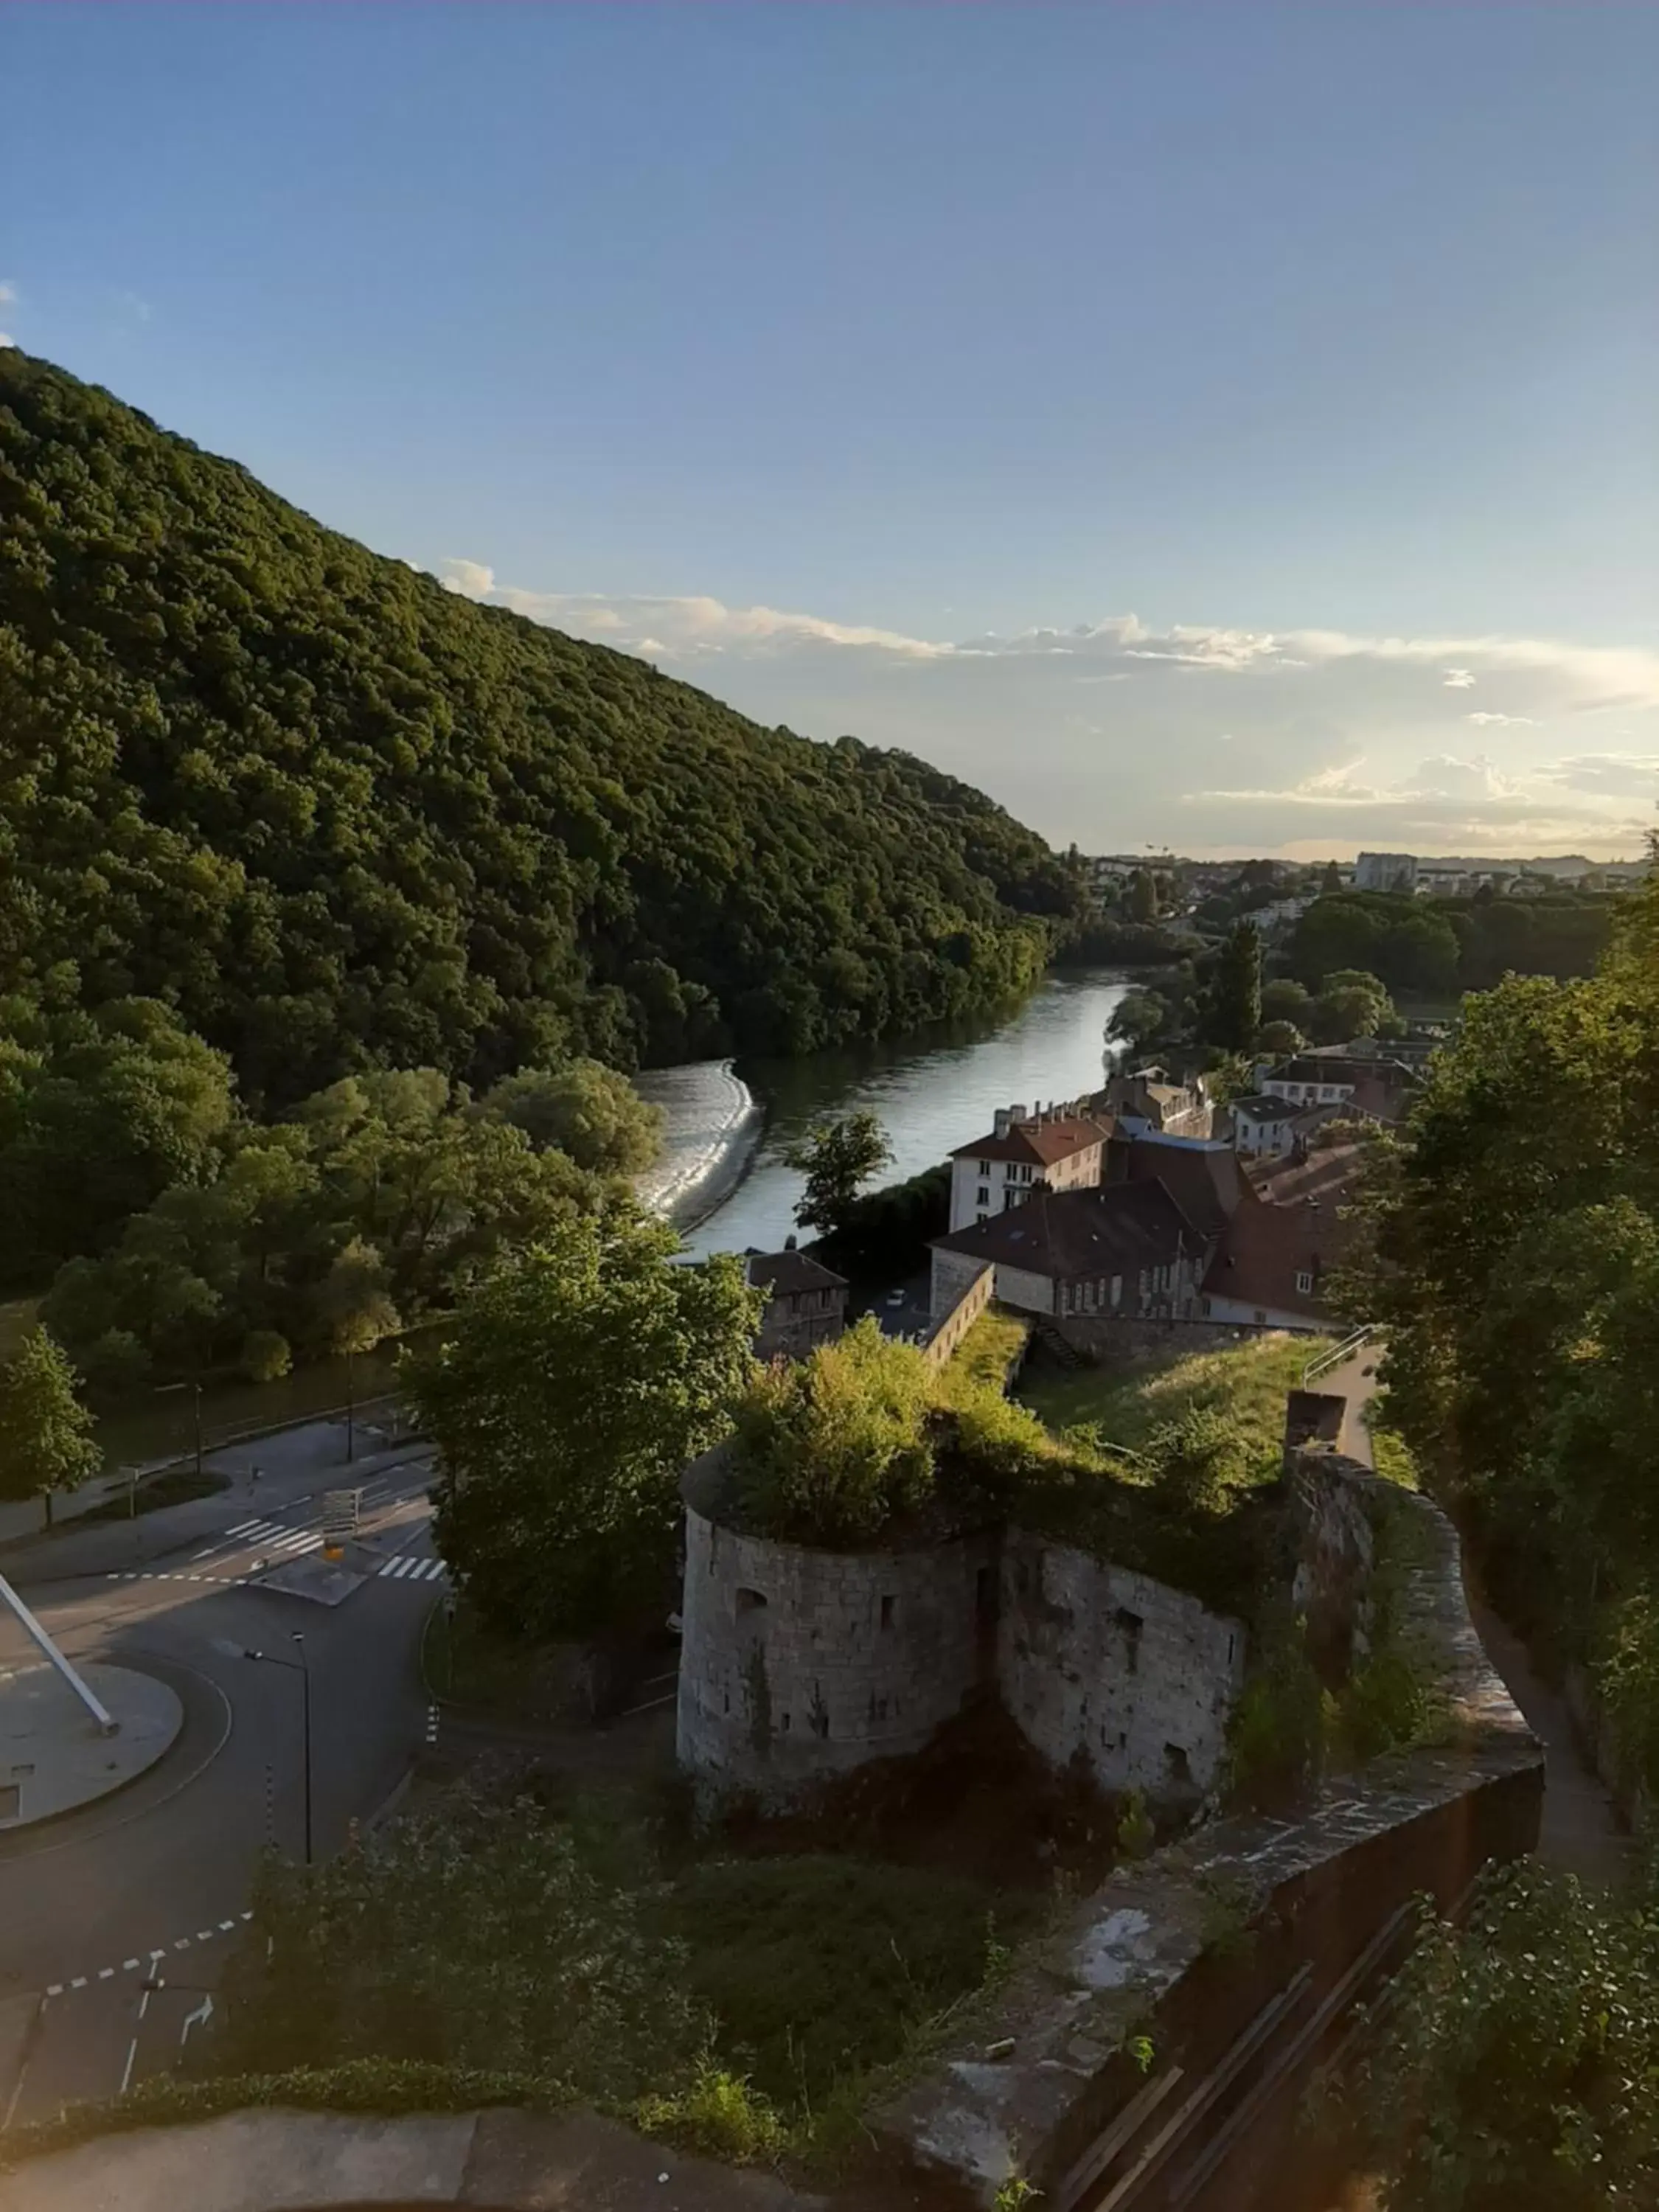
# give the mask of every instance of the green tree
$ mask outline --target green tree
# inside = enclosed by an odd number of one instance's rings
[[[526,1132],[538,1149],[556,1145],[583,1168],[599,1173],[629,1176],[650,1166],[661,1149],[663,1111],[642,1100],[624,1077],[592,1060],[577,1060],[558,1068],[523,1070],[496,1085],[484,1100],[487,1107]]]
[[[493,1801],[463,1788],[440,1805],[385,1826],[355,1848],[313,1869],[267,1861],[255,1885],[251,1928],[230,1968],[226,2070],[265,2072],[367,2059],[426,2061],[537,2081],[551,2094],[624,2100],[688,2076],[714,2024],[688,1988],[684,1951],[653,1926],[647,1901],[586,1862],[577,1834],[531,1796]]]
[[[1322,896],[1339,895],[1344,887],[1339,866],[1334,860],[1326,864],[1320,881],[1320,891]]]
[[[1160,910],[1157,880],[1150,871],[1141,867],[1134,872],[1128,888],[1127,900],[1129,918],[1135,922],[1146,925],[1157,921]]]
[[[1287,1022],[1306,1033],[1312,1025],[1314,998],[1304,985],[1291,977],[1275,977],[1263,982],[1261,995],[1261,1017],[1264,1023]]]
[[[1524,1861],[1486,1875],[1463,1922],[1429,1918],[1395,1979],[1367,2044],[1355,2101],[1369,2160],[1382,2173],[1388,2203],[1429,2212],[1598,2212],[1653,2203],[1659,2191],[1659,2114],[1649,2086],[1659,2072],[1659,1917],[1650,1906],[1601,1894],[1566,1875]]]
[[[1258,927],[1246,919],[1236,924],[1221,950],[1214,979],[1209,1030],[1212,1041],[1229,1051],[1249,1052],[1261,1021],[1261,941]]]
[[[1399,1026],[1398,1016],[1387,990],[1376,976],[1359,971],[1335,971],[1326,978],[1312,1009],[1311,1025],[1317,1042],[1334,1043],[1389,1035]]]
[[[785,1151],[785,1163],[805,1177],[805,1189],[793,1211],[799,1224],[831,1237],[848,1224],[861,1187],[892,1161],[892,1150],[878,1117],[866,1109],[813,1125],[804,1139]]]
[[[362,1237],[355,1237],[335,1257],[319,1293],[319,1304],[327,1326],[330,1346],[336,1353],[359,1355],[373,1351],[381,1341],[398,1334],[403,1324],[391,1295],[387,1272],[381,1255]]]
[[[504,1261],[469,1298],[441,1350],[406,1359],[399,1376],[437,1448],[442,1474],[435,1527],[440,1547],[470,1601],[502,1632],[534,1637],[590,1630],[662,1601],[668,1593],[680,1515],[678,1480],[687,1462],[722,1435],[748,1372],[763,1302],[729,1255],[692,1266],[676,1265],[676,1233],[621,1200],[598,1215],[556,1223],[543,1243]]]
[[[1127,992],[1109,1017],[1106,1030],[1106,1042],[1127,1043],[1133,1054],[1143,1052],[1164,1033],[1170,1024],[1170,1002],[1160,993],[1145,989],[1132,989]]]
[[[78,1376],[65,1353],[45,1328],[38,1325],[27,1333],[11,1358],[0,1367],[0,1496],[17,1499],[37,1494],[42,1500],[45,1527],[52,1527],[52,1492],[76,1487],[100,1468],[103,1456],[93,1437],[93,1417],[80,1398]]]
[[[1279,1020],[1264,1022],[1257,1034],[1255,1050],[1261,1055],[1279,1059],[1291,1058],[1303,1050],[1306,1041],[1302,1032],[1293,1022]]]

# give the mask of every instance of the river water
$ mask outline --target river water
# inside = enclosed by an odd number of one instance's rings
[[[1103,1084],[1105,1023],[1130,986],[1118,975],[1085,972],[1048,978],[1029,999],[1000,1013],[909,1036],[782,1061],[712,1062],[647,1072],[637,1080],[641,1093],[663,1106],[666,1120],[664,1158],[639,1186],[641,1197],[683,1228],[690,1252],[778,1249],[790,1231],[802,1180],[781,1156],[815,1121],[866,1108],[878,1115],[895,1153],[882,1181],[900,1181],[938,1163],[987,1129],[997,1106],[1073,1097]]]

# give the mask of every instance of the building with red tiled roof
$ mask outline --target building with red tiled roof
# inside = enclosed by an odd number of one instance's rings
[[[1236,1209],[1210,1262],[1202,1285],[1206,1317],[1243,1326],[1310,1331],[1328,1329],[1334,1319],[1326,1297],[1326,1279],[1346,1257],[1352,1241],[1352,1224],[1345,1215],[1362,1156],[1359,1146],[1337,1146],[1273,1169],[1255,1179],[1249,1200]]]
[[[950,1228],[952,1232],[975,1225],[1027,1201],[1040,1188],[1056,1192],[1096,1187],[1103,1181],[1104,1149],[1112,1133],[1112,1124],[1066,1103],[1029,1114],[1023,1105],[997,1111],[992,1133],[953,1152]]]
[[[1029,1200],[933,1242],[932,1307],[935,1316],[948,1312],[988,1263],[995,1268],[995,1297],[1018,1310],[1049,1316],[1097,1315],[1126,1318],[1195,1316],[1208,1246],[1162,1182],[1138,1182],[1059,1193],[1039,1191]]]

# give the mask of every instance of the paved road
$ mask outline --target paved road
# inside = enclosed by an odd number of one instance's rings
[[[320,1425],[210,1458],[235,1480],[217,1498],[6,1551],[4,1570],[72,1656],[105,1656],[149,1669],[179,1691],[186,1721],[175,1749],[130,1789],[83,1813],[0,1838],[0,2009],[35,2013],[0,2085],[0,2125],[51,2112],[69,2098],[106,2095],[173,2062],[184,2038],[211,2030],[202,2013],[242,1922],[258,1858],[270,1844],[298,1856],[303,1844],[302,1684],[291,1667],[240,1656],[251,1648],[293,1662],[301,1633],[312,1684],[313,1829],[318,1856],[331,1855],[399,1786],[425,1731],[417,1646],[440,1585],[428,1529],[429,1454],[409,1444],[361,1454],[349,1480],[365,1488],[362,1588],[332,1608],[264,1586],[262,1575],[320,1551],[323,1492],[347,1480],[341,1432]]]

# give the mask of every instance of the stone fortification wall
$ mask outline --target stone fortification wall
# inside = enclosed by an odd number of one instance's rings
[[[1224,1753],[1227,1720],[1243,1680],[1247,1638],[1242,1622],[1215,1614],[1188,1594],[1073,1548],[1011,1529],[1002,1557],[997,1670],[1006,1710],[1036,1750],[1058,1770],[1081,1754],[1099,1787],[1115,1792],[1139,1786],[1152,1798],[1172,1803],[1196,1799],[1212,1787]]]
[[[689,1473],[678,1735],[678,1759],[709,1796],[747,1795],[778,1809],[869,1762],[917,1753],[975,1692],[994,1690],[1033,1747],[1058,1771],[1081,1757],[1099,1786],[1113,1792],[1134,1786],[1173,1807],[1197,1800],[1214,1782],[1245,1662],[1245,1629],[1185,1593],[1071,1547],[1012,1529],[990,1528],[908,1549],[836,1552],[775,1540],[731,1527],[720,1503],[726,1460],[716,1451]]]
[[[867,1762],[919,1752],[991,1673],[998,1534],[977,1532],[913,1550],[841,1553],[809,1548],[738,1533],[689,1499],[677,1738],[679,1760],[709,1795],[747,1796],[775,1808]]]
[[[1364,1577],[1358,1523],[1385,1510],[1404,1515],[1407,1568],[1396,1629],[1445,1709],[1438,1741],[1328,1779],[1298,1813],[1279,1817],[1245,1814],[1204,1824],[1140,1864],[1122,1867],[1020,1961],[1006,1985],[981,2002],[927,2075],[878,2116],[894,2177],[926,2175],[942,2201],[988,2208],[1010,2175],[1027,2176],[1057,2207],[1106,2200],[1179,2203],[1194,2212],[1275,2212],[1296,2195],[1290,2177],[1307,2148],[1297,2123],[1310,2066],[1333,2047],[1349,2008],[1408,1939],[1415,1896],[1425,1890],[1448,1906],[1489,1858],[1510,1858],[1535,1846],[1542,1796],[1543,1753],[1483,1652],[1463,1599],[1456,1534],[1429,1501],[1395,1491],[1353,1462],[1323,1453],[1296,1455],[1290,1471],[1304,1509],[1302,1588],[1310,1602],[1358,1628]],[[1149,2196],[1129,2176],[1157,2177]]]

